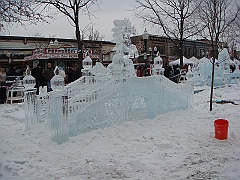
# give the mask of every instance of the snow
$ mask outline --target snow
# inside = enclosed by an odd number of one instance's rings
[[[177,111],[160,115],[152,120],[147,119],[139,121],[127,122],[123,124],[96,130],[70,138],[69,142],[59,145],[51,140],[51,131],[50,122],[43,122],[34,126],[31,130],[25,131],[24,108],[23,104],[1,104],[0,107],[0,139],[0,179],[12,180],[75,180],[88,179],[92,180],[123,179],[129,179],[133,180],[142,179],[146,180],[165,179],[225,179],[236,180],[240,178],[240,105],[235,105],[230,103],[222,104],[213,103],[213,111],[209,111],[209,103],[210,87],[207,86],[199,87],[194,90],[204,90],[194,94],[194,109]],[[240,86],[233,83],[230,87],[226,86],[214,89],[214,100],[221,98],[222,99],[232,100],[236,103],[240,103]],[[223,118],[229,121],[228,140],[219,140],[214,137],[214,119]]]

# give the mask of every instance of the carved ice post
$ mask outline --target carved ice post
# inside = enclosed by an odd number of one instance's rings
[[[36,90],[31,90],[29,91],[25,91],[24,93],[24,97],[25,113],[25,120],[26,130],[28,130],[32,128],[32,126],[36,124],[37,120],[37,115],[36,98],[37,98],[36,95]]]
[[[58,144],[61,144],[65,142],[69,141],[69,137],[67,121],[68,109],[68,97],[57,92],[51,92],[50,95],[50,110],[51,128],[51,136],[52,140]]]
[[[87,78],[89,84],[93,83],[91,76],[92,76],[91,72],[92,68],[92,59],[90,57],[88,51],[86,54],[86,58],[82,61],[83,67],[82,71],[81,69],[82,75],[83,76],[86,78]]]
[[[191,66],[189,64],[188,68],[188,72],[186,73],[187,83],[187,84],[190,88],[190,89],[189,96],[190,94],[189,101],[189,107],[192,108],[194,107],[194,74],[193,74]]]
[[[61,144],[68,141],[69,140],[68,125],[67,121],[68,117],[68,97],[64,89],[64,79],[63,77],[59,75],[59,70],[57,66],[54,71],[55,75],[51,80],[52,87],[54,91],[50,93],[50,111],[51,131],[51,136],[52,140],[58,144]]]
[[[31,129],[34,124],[36,124],[37,120],[37,115],[36,98],[36,90],[34,87],[35,83],[35,79],[32,75],[31,77],[31,72],[28,66],[26,70],[26,75],[23,79],[23,84],[25,88],[24,95],[25,114],[25,122],[26,130],[27,130]]]

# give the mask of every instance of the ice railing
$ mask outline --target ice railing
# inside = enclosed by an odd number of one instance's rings
[[[79,113],[80,112],[87,107],[100,100],[112,93],[116,91],[116,81],[113,79],[112,79],[107,82],[103,83],[94,83],[86,89],[84,89],[74,96],[71,93],[72,97],[73,98],[69,98],[68,103],[68,112],[69,116],[77,112]],[[67,95],[69,96],[68,92]]]
[[[107,82],[88,89],[88,91],[84,93],[71,98],[72,99],[64,98],[64,95],[60,95],[56,98],[50,98],[51,104],[55,104],[49,108],[52,108],[51,113],[52,140],[60,144],[67,141],[70,137],[96,129],[103,128],[117,124],[120,124],[126,121],[133,121],[145,119],[153,119],[158,115],[172,111],[190,108],[193,107],[193,86],[191,83],[181,84],[176,84],[170,81],[163,76],[152,76],[144,78],[131,77],[120,80],[116,80],[112,79]],[[54,91],[50,94],[54,97]],[[57,102],[56,104],[56,99],[62,99]],[[59,111],[63,111],[60,114]]]
[[[86,89],[94,83],[94,79],[90,77],[80,77],[80,78],[69,84],[65,86],[65,88],[69,97],[71,97],[77,94],[82,93],[80,92]]]

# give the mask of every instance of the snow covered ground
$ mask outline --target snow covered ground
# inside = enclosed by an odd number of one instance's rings
[[[140,180],[172,180],[181,180],[190,179],[194,180],[207,179],[234,180],[240,179],[240,105],[234,105],[230,103],[222,104],[213,103],[213,111],[209,112],[209,101],[210,88],[205,86],[194,88],[204,90],[194,95],[194,109],[174,112],[160,115],[153,120],[147,119],[135,122],[127,122],[123,124],[92,131],[75,137],[71,137],[69,142],[59,145],[51,141],[50,122],[45,122],[37,125],[32,129],[28,131],[25,130],[23,104],[0,104],[0,179],[7,180],[77,180],[85,179],[96,180],[118,179]],[[223,87],[214,90],[214,99],[232,100],[239,104],[240,102],[240,86],[234,85],[230,87]],[[214,137],[214,119],[223,118],[229,120],[229,131],[227,140],[219,140]]]

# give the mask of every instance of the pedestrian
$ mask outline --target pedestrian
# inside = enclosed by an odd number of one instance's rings
[[[76,77],[75,72],[73,66],[70,66],[67,71],[66,74],[67,74],[68,82],[69,83],[73,82],[74,80],[75,82]]]
[[[165,71],[164,69],[164,75],[166,78],[170,78],[170,72],[171,70],[169,65],[167,64],[165,64],[164,67]]]
[[[0,67],[0,87],[3,86],[5,86],[6,80],[6,72],[4,68],[2,67]]]
[[[76,75],[75,79],[79,79],[81,76],[81,71],[79,67],[80,66],[77,66],[75,72],[75,77]]]
[[[39,64],[32,70],[31,74],[35,79],[36,83],[34,87],[35,88],[37,89],[36,94],[39,95],[39,88],[42,82],[43,78],[42,73],[42,69],[40,64]]]
[[[174,71],[175,75],[174,73],[175,77],[175,82],[178,83],[180,82],[180,78],[181,76],[180,72],[180,68],[177,64],[175,68],[176,68]]]
[[[14,64],[10,64],[9,70],[7,72],[7,77],[8,75],[7,80],[10,81],[15,81],[16,79],[16,74],[17,76],[16,71],[16,66]]]
[[[48,63],[47,65],[47,69],[45,69],[44,73],[44,77],[46,81],[47,85],[47,92],[48,92],[52,91],[51,84],[51,82],[50,82],[52,78],[54,75],[54,70],[51,64],[52,63]]]
[[[6,100],[6,85],[5,87],[6,83],[6,72],[4,68],[0,67],[0,104],[4,104],[4,103]]]

